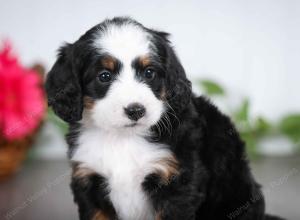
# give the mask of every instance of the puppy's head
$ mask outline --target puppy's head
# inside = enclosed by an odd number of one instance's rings
[[[77,41],[73,44],[68,44],[62,47],[57,60],[47,77],[46,86],[48,97],[48,101],[58,116],[70,123],[78,121],[89,122],[102,129],[135,130],[146,130],[157,123],[166,112],[171,111],[175,114],[179,114],[189,104],[191,92],[190,83],[186,78],[184,70],[177,58],[167,38],[168,34],[149,29],[129,18],[115,18],[103,22],[89,30]]]

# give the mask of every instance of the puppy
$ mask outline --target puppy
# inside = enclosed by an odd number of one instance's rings
[[[192,93],[190,81],[186,77],[185,72],[173,49],[166,33],[147,28],[130,18],[119,17],[103,22],[90,29],[73,44],[67,44],[61,47],[57,60],[47,77],[46,86],[49,104],[58,116],[69,123],[69,132],[67,136],[69,147],[69,158],[73,169],[71,187],[78,207],[81,220],[203,220],[223,220],[227,219],[248,220],[279,219],[271,216],[265,217],[263,196],[259,186],[255,181],[249,168],[244,145],[231,121],[204,97],[197,97]]]

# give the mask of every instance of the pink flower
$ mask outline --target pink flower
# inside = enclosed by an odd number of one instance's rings
[[[45,99],[43,90],[41,86],[42,84],[42,79],[36,72],[22,67],[17,58],[11,55],[11,47],[7,42],[0,53],[0,137],[2,136],[8,140],[13,140],[22,138],[32,133],[40,123],[45,111]]]

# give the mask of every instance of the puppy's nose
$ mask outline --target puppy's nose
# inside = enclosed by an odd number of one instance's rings
[[[137,121],[145,115],[146,111],[145,107],[142,105],[138,103],[131,103],[133,104],[129,104],[125,109],[124,107],[124,110],[129,119],[136,121]]]

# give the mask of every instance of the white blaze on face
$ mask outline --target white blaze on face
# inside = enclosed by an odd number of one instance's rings
[[[128,23],[130,24],[118,25],[112,24],[103,32],[99,36],[93,45],[103,53],[107,53],[120,61],[122,66],[121,70],[117,78],[110,87],[104,98],[96,102],[91,115],[93,122],[98,126],[106,130],[117,129],[125,129],[126,125],[132,124],[124,112],[124,108],[133,103],[140,103],[146,108],[146,115],[138,121],[138,126],[132,129],[146,130],[151,126],[158,122],[163,111],[163,102],[156,97],[148,85],[136,79],[136,70],[132,67],[132,63],[136,58],[150,54],[150,45],[149,36],[140,26]]]

